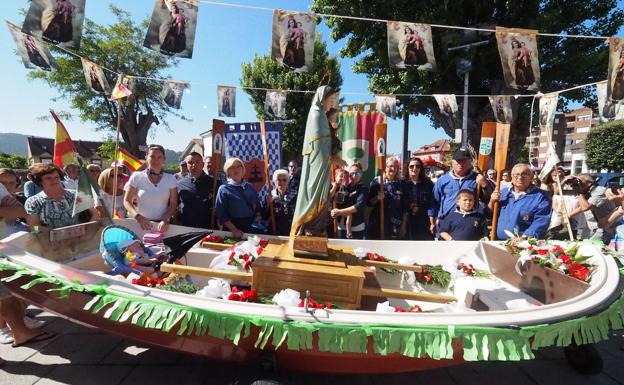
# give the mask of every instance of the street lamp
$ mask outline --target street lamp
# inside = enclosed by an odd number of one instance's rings
[[[468,104],[469,82],[469,74],[472,69],[472,60],[465,58],[463,58],[458,61],[456,70],[457,76],[461,78],[463,75],[464,81],[464,87],[463,91],[464,95],[462,128],[461,143],[461,149],[467,149],[468,119]],[[468,51],[475,47],[487,44],[491,41],[487,41],[483,41],[461,45],[459,46],[446,48],[450,52],[460,50],[464,50]],[[474,51],[470,51],[470,55],[471,57]]]

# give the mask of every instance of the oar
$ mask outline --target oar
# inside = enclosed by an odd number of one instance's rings
[[[500,185],[502,176],[502,172],[506,165],[508,149],[510,129],[510,124],[496,123],[496,138],[495,167],[497,174],[497,180],[495,192],[500,193]],[[492,222],[491,241],[496,239],[497,222],[498,216],[499,201],[495,201],[493,208],[493,215]]]
[[[261,137],[264,153],[265,179],[267,190],[267,199],[270,216],[272,231],[273,235],[277,234],[275,215],[274,211],[272,194],[271,193],[271,189],[269,171],[269,159],[267,141],[266,134],[265,121],[261,119],[260,124]]]

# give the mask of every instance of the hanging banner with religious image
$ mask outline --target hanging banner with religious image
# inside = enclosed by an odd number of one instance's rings
[[[439,107],[442,114],[450,118],[454,117],[458,110],[458,106],[455,95],[451,94],[436,94],[438,95],[433,95]]]
[[[235,117],[236,87],[226,86],[218,86],[217,89],[218,116],[223,117]]]
[[[390,67],[399,69],[414,68],[421,70],[435,70],[436,64],[434,56],[431,28],[428,24],[411,23],[392,21],[387,21],[388,56]]]
[[[190,87],[190,84],[185,82],[169,81],[165,81],[163,84],[163,88],[161,92],[161,96],[165,104],[172,108],[180,109],[181,104],[181,100],[186,88]]]
[[[511,102],[511,97],[507,96],[490,96],[489,100],[493,110],[494,115],[496,122],[501,123],[507,123],[511,124],[513,120],[513,116]]]
[[[270,117],[279,118],[284,118],[286,115],[286,93],[282,91],[276,90],[271,91],[266,92],[264,108],[265,113]]]
[[[608,122],[614,120],[619,120],[624,119],[624,104],[614,102],[607,97],[607,82],[597,83],[596,88],[597,98],[599,119],[601,123]]]
[[[392,95],[375,95],[376,101],[376,109],[382,112],[388,117],[392,118],[396,118],[396,105],[397,101],[396,96]]]
[[[22,59],[24,66],[29,69],[39,69],[47,71],[57,70],[58,67],[56,62],[44,44],[32,36],[21,32],[19,27],[7,21],[7,25],[14,39],[18,53]]]
[[[225,142],[224,153],[224,158],[239,157],[245,164],[247,181],[253,184],[258,190],[262,198],[266,197],[266,190],[264,176],[264,149],[262,143],[261,131],[259,122],[254,122],[250,123],[241,123],[225,124],[224,133]],[[283,126],[283,122],[279,121],[265,121],[265,129],[266,133],[267,149],[269,160],[269,175],[272,175],[274,171],[280,168],[282,164],[282,144],[281,135]],[[213,144],[215,143],[216,137],[213,137]]]
[[[609,58],[607,84],[607,99],[615,103],[624,104],[624,38],[609,38]]]
[[[165,55],[186,58],[192,58],[197,22],[199,0],[156,0],[148,29],[143,45],[145,47],[161,53]]]
[[[81,58],[81,61],[86,81],[86,83],[93,92],[97,93],[110,94],[111,90],[107,79],[101,66],[84,58]]]
[[[496,36],[503,72],[503,76],[507,86],[515,89],[537,91],[540,87],[540,70],[538,56],[537,40],[536,39],[538,31],[534,30],[516,29],[509,29],[498,27],[496,29]]]
[[[550,93],[552,94],[547,94],[540,97],[539,106],[539,124],[540,128],[549,130],[548,131],[549,134],[552,129],[554,122],[558,100],[558,93]]]
[[[272,37],[272,57],[281,64],[288,68],[297,72],[309,73],[312,71],[315,33],[317,19],[314,15],[305,13],[291,13],[281,10],[275,10],[273,14]]]
[[[32,35],[47,42],[66,48],[79,49],[84,18],[85,0],[31,0],[29,9],[26,15],[22,28],[22,32]]]

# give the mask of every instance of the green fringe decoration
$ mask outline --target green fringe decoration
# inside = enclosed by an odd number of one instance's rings
[[[52,285],[48,292],[58,291],[60,298],[66,298],[73,292],[90,294],[94,297],[84,306],[84,310],[116,322],[129,322],[138,327],[160,330],[165,333],[175,332],[179,335],[209,336],[230,341],[236,345],[240,340],[249,338],[252,325],[260,330],[254,346],[264,350],[269,344],[276,349],[284,346],[290,350],[310,350],[314,348],[314,335],[318,337],[318,349],[324,352],[369,354],[371,338],[373,352],[381,356],[396,354],[414,358],[453,359],[453,341],[461,340],[463,349],[463,359],[467,361],[484,361],[488,360],[511,361],[534,359],[533,351],[543,347],[595,343],[608,339],[610,330],[624,329],[624,293],[605,310],[594,315],[556,323],[515,328],[463,326],[415,326],[344,324],[279,320],[210,311],[123,293],[109,291],[105,285],[83,285],[77,281],[71,282],[7,262],[0,262],[0,271],[12,271],[13,275],[3,278],[2,282],[10,282],[23,277],[31,277],[29,282],[20,287],[25,290],[44,283]]]

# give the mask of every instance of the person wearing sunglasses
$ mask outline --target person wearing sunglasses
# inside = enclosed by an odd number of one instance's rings
[[[380,183],[380,179],[378,176],[371,182],[367,201],[367,205],[374,208],[370,213],[367,231],[367,239],[381,239],[381,222],[380,213],[381,207],[380,202],[383,198],[384,224],[383,239],[400,239],[403,217],[403,181],[399,178],[400,162],[398,158],[392,156],[387,158],[384,176],[384,182],[383,189]]]
[[[117,178],[117,182],[115,187],[115,169],[111,167],[106,169],[100,173],[97,182],[100,189],[100,199],[103,206],[98,205],[97,208],[101,218],[105,218],[108,216],[114,217],[117,213],[119,217],[124,218],[127,216],[127,211],[124,205],[124,185],[122,180],[123,174],[120,167],[118,167]],[[112,206],[113,199],[115,202],[115,213],[112,212]],[[116,186],[116,191],[114,190]]]
[[[272,199],[273,209],[275,218],[276,230],[276,235],[289,235],[293,218],[294,211],[296,206],[297,192],[288,188],[289,179],[289,175],[287,171],[283,169],[278,169],[273,173],[272,180],[275,186],[270,195],[265,202],[263,209],[263,217],[266,221],[270,218],[269,199]]]
[[[336,237],[340,239],[363,239],[366,232],[366,224],[364,216],[364,212],[368,191],[367,187],[361,182],[363,174],[362,165],[356,162],[354,165],[350,166],[348,172],[350,181],[347,187],[344,201],[342,204],[338,203],[336,208],[331,210],[330,214],[332,218],[338,218],[337,225],[337,232]]]
[[[401,234],[410,240],[433,240],[434,236],[433,232],[435,227],[435,217],[429,216],[428,212],[432,205],[434,183],[427,176],[425,172],[424,165],[420,158],[415,157],[410,159],[408,167],[408,178],[404,182],[404,216],[401,230]]]

